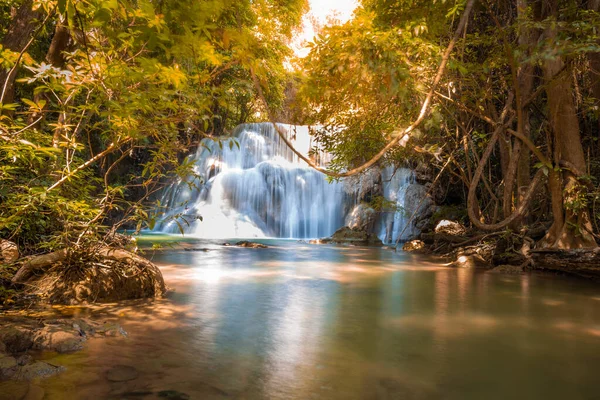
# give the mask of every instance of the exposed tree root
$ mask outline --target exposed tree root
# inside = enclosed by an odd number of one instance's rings
[[[25,261],[12,279],[12,284],[22,284],[26,286],[28,291],[37,295],[52,303],[108,302],[121,300],[162,296],[166,291],[165,285],[161,272],[152,262],[124,249],[112,248],[103,246],[95,249],[90,249],[83,252],[72,253],[64,249],[47,254],[32,257]]]

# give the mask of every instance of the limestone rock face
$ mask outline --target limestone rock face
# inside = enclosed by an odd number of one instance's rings
[[[354,208],[351,213],[348,214],[345,221],[346,226],[347,226],[351,229],[359,230],[367,232],[371,232],[374,226],[376,217],[376,213],[374,209],[363,203],[361,203]]]
[[[369,201],[374,196],[379,196],[383,195],[382,176],[380,168],[370,168],[363,173],[346,178],[342,181],[344,190],[347,194],[355,197],[359,201]]]
[[[0,239],[0,263],[5,263],[9,264],[15,262],[19,258],[20,254],[17,245],[13,242],[6,240]]]
[[[424,185],[425,184],[433,181],[435,175],[432,167],[428,163],[420,162],[413,171],[414,172],[415,180],[419,183]]]
[[[428,193],[429,189],[425,186],[414,182],[407,187],[405,196],[404,205],[405,213],[409,218],[413,215],[412,223],[414,227],[413,230],[414,236],[418,236],[426,227],[429,223],[431,216],[436,212],[437,207],[431,195]]]

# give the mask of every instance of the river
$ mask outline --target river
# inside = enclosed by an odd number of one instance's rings
[[[46,399],[220,399],[573,399],[598,399],[600,392],[597,369],[600,364],[600,287],[585,281],[546,275],[499,275],[479,270],[450,268],[432,259],[386,249],[303,244],[295,241],[263,240],[270,248],[256,249],[223,246],[213,241],[192,242],[197,251],[185,251],[179,248],[147,253],[161,268],[172,291],[166,299],[97,306],[55,308],[58,313],[119,322],[130,334],[125,337],[90,340],[83,351],[67,355],[46,354],[42,357],[68,368],[62,374],[37,383],[44,390]],[[126,382],[109,382],[105,374],[117,364],[135,367],[139,376]],[[6,397],[8,385],[0,387]]]

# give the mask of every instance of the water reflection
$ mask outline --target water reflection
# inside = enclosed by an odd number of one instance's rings
[[[371,398],[416,399],[499,399],[514,398],[575,399],[593,398],[600,390],[593,367],[600,361],[600,289],[586,282],[540,276],[505,276],[467,269],[452,269],[425,259],[382,249],[303,245],[290,242],[270,242],[269,250],[214,246],[208,252],[170,251],[154,255],[174,292],[165,300],[56,310],[61,313],[87,315],[100,320],[117,320],[130,332],[130,338],[90,342],[85,352],[69,356],[47,355],[53,362],[68,366],[67,373],[41,383],[49,399],[76,398],[130,398],[132,390],[156,395],[159,391],[174,390],[188,394],[190,398],[357,399]],[[136,366],[141,377],[124,385],[107,382],[104,373],[116,364]]]

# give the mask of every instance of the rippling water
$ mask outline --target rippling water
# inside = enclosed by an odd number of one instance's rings
[[[289,241],[268,241],[269,249],[226,247],[208,243],[193,244],[211,251],[167,250],[154,255],[173,291],[166,300],[58,310],[63,313],[84,315],[99,320],[118,320],[129,333],[129,337],[91,340],[84,351],[70,355],[45,354],[53,363],[65,365],[68,371],[40,383],[48,399],[94,399],[185,398],[198,399],[225,398],[248,399],[598,399],[600,391],[597,368],[600,364],[600,287],[584,281],[537,275],[509,276],[474,270],[449,268],[427,259],[383,249],[307,245]],[[113,365],[131,365],[139,371],[139,378],[128,382],[110,383],[104,375]]]

